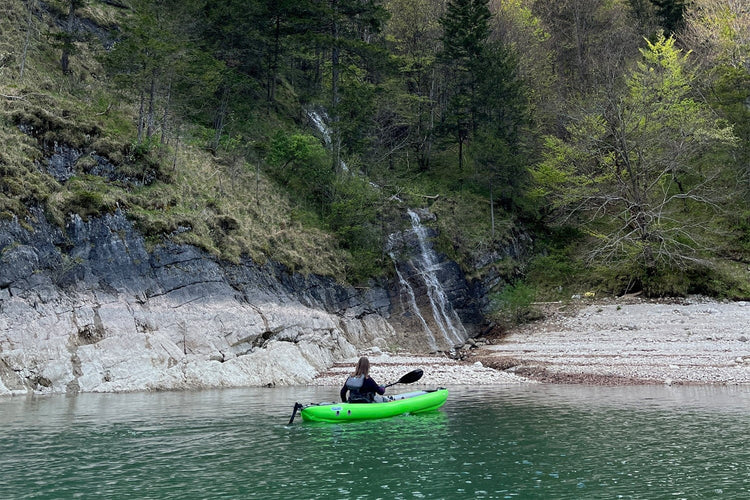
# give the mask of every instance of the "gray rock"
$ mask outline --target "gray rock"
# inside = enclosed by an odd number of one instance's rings
[[[273,262],[260,265],[247,259],[237,264],[220,261],[195,247],[165,243],[148,252],[143,239],[121,211],[86,221],[73,215],[63,229],[48,224],[41,210],[32,210],[33,216],[22,225],[18,220],[0,220],[0,394],[128,391],[306,383],[338,360],[350,358],[373,346],[407,347],[416,352],[431,350],[431,343],[422,331],[408,328],[400,296],[392,283],[375,283],[363,290],[341,285],[327,277],[298,275]],[[474,293],[455,264],[440,256],[439,279],[444,282],[450,303],[468,324],[482,320],[472,299]],[[425,314],[432,310],[424,287],[416,292]],[[400,268],[414,275],[409,263]]]

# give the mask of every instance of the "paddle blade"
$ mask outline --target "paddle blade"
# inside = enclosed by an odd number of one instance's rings
[[[408,373],[401,377],[397,383],[406,384],[415,382],[419,380],[423,375],[423,369],[417,369]]]
[[[302,408],[302,406],[299,402],[295,403],[291,417],[289,421],[288,425],[291,425],[293,422],[295,418],[297,411]]]

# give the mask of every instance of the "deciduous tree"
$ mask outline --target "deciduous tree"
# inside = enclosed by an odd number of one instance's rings
[[[543,192],[549,195],[562,221],[578,224],[595,240],[590,256],[592,261],[617,267],[637,263],[638,274],[632,278],[644,284],[662,268],[685,268],[700,262],[710,240],[712,217],[720,209],[723,193],[716,190],[722,171],[721,152],[734,142],[730,127],[716,117],[706,105],[693,97],[691,85],[695,77],[690,73],[687,56],[675,47],[674,39],[662,36],[642,50],[642,61],[627,75],[626,88],[569,124],[566,139],[550,137],[545,160],[533,172]]]

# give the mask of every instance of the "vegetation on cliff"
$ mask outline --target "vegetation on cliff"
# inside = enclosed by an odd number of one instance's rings
[[[226,259],[274,259],[294,269],[359,282],[390,271],[384,240],[399,223],[404,204],[427,206],[436,214],[437,245],[474,277],[491,278],[505,303],[563,296],[585,289],[619,293],[642,290],[651,295],[699,292],[731,297],[750,296],[750,169],[750,15],[732,0],[652,1],[428,0],[338,1],[183,0],[9,0],[0,7],[0,210],[3,216],[27,216],[27,206],[38,205],[61,226],[73,212],[85,218],[123,208],[152,243],[168,240],[194,244]]]

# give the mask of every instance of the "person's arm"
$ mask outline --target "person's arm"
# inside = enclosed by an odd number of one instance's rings
[[[369,391],[376,392],[382,396],[385,392],[385,387],[383,386],[378,385],[371,377],[368,377],[365,381],[366,384]]]
[[[345,383],[344,385],[341,389],[340,393],[340,397],[342,402],[347,402],[347,388]]]

